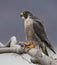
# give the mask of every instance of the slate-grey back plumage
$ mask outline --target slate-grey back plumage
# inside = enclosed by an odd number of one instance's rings
[[[48,39],[48,38],[45,31],[43,24],[42,25],[40,18],[38,21],[37,18],[34,17],[31,19],[35,18],[34,19],[36,23],[33,23],[33,25],[35,32],[37,35],[38,37],[39,35],[39,39],[40,38],[42,42],[44,42],[46,46],[50,49],[56,54],[56,52],[55,52],[53,47]]]
[[[25,27],[26,35],[28,41],[34,41],[34,40],[38,42],[40,40],[42,42],[44,42],[45,46],[45,50],[43,50],[44,47],[42,43],[39,44],[39,45],[41,48],[44,54],[45,53],[47,56],[48,54],[46,47],[46,46],[50,49],[55,53],[57,52],[55,52],[53,47],[48,39],[48,38],[45,31],[44,26],[39,18],[36,17],[32,15],[33,14],[28,11],[23,11],[25,12],[22,12],[20,16],[24,19],[25,26],[23,27]],[[36,43],[35,44],[36,46]]]

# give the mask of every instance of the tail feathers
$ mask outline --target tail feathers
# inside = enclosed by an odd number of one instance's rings
[[[48,39],[47,39],[45,40],[44,41],[46,46],[56,54],[56,52],[55,52],[53,47],[50,43]]]
[[[45,44],[41,44],[40,46],[42,50],[42,51],[45,55],[49,56],[47,49]]]
[[[46,46],[45,48],[45,53],[48,57],[49,56]]]
[[[55,54],[57,53],[53,50],[55,49],[50,48]]]
[[[45,46],[45,50],[43,49],[42,48],[42,52],[48,56],[49,56],[48,52]]]

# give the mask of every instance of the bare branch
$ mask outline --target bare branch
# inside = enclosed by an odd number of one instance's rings
[[[17,44],[17,40],[16,40],[16,37],[11,37],[11,39],[9,40],[10,43],[8,43],[10,45],[10,47],[7,47],[6,45],[5,46],[1,42],[0,47],[2,47],[2,48],[0,48],[0,53],[17,53],[18,54],[26,53],[29,54],[31,56],[31,59],[30,59],[32,63],[34,63],[34,64],[40,64],[40,65],[57,65],[57,60],[56,60],[50,57],[45,55],[45,54],[42,53],[42,51],[40,51],[39,49],[34,48],[30,49],[23,46],[23,43],[25,43],[25,42],[19,42],[19,43],[22,43],[19,45],[19,44]],[[3,48],[4,47],[4,48]]]

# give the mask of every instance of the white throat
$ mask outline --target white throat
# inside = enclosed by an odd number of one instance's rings
[[[25,29],[28,25],[29,26],[33,24],[33,19],[31,19],[28,15],[28,18],[26,19],[24,19],[24,23]]]

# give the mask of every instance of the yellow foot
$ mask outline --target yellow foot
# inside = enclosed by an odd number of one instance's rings
[[[27,48],[31,49],[35,47],[34,43],[32,42],[25,42],[24,44],[26,48]]]

